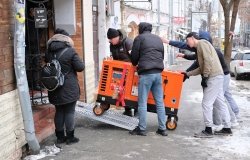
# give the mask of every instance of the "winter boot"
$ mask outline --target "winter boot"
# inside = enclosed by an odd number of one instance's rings
[[[74,135],[74,130],[72,131],[68,131],[66,132],[67,136],[66,143],[68,145],[79,142],[79,138],[76,138]]]
[[[55,131],[56,136],[57,138],[57,142],[55,143],[60,144],[61,144],[65,142],[66,140],[66,138],[64,134],[64,131]]]

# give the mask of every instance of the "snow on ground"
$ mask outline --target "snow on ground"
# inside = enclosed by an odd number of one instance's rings
[[[211,154],[211,157],[207,159],[230,159],[230,157],[221,156],[226,154],[230,155],[234,155],[240,159],[250,159],[250,88],[249,81],[236,81],[232,80],[230,86],[233,95],[240,109],[240,124],[237,128],[233,129],[233,136],[214,136],[214,138],[208,139],[199,139],[192,137],[182,137],[187,143],[191,143],[192,146],[196,146],[195,149],[199,146],[198,148],[203,148],[202,146],[206,146],[204,150],[200,149],[202,153],[207,152],[207,154]],[[188,100],[192,103],[201,103],[202,96],[202,92],[195,92],[189,95]]]
[[[59,153],[61,149],[56,147],[55,145],[52,146],[45,146],[45,148],[41,150],[40,149],[40,153],[36,155],[30,155],[24,158],[24,160],[38,160],[48,156],[57,156],[55,155]],[[53,159],[52,157],[51,159]]]

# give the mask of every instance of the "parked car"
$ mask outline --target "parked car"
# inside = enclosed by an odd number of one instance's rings
[[[233,48],[231,54],[231,60],[233,60],[238,51],[238,50]]]
[[[248,75],[250,75],[250,50],[241,50],[243,51],[238,51],[230,63],[230,72],[231,76],[235,76],[236,80],[238,80],[242,77]]]

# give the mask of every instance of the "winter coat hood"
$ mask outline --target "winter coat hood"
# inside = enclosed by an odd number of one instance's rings
[[[152,30],[152,24],[145,22],[141,22],[139,25],[139,34],[142,34],[144,32],[151,32]]]
[[[120,29],[116,30],[119,32],[120,40],[121,41],[125,40],[127,37],[126,32],[124,30]]]
[[[212,39],[210,33],[205,31],[200,31],[199,34],[199,39],[203,39],[209,41],[212,45]]]
[[[65,35],[61,34],[56,34],[50,38],[47,43],[47,46],[50,46],[52,42],[62,42],[67,45],[71,47],[74,47],[74,43],[72,39],[69,37]],[[53,47],[51,47],[52,50],[52,48],[56,49]],[[60,43],[55,43],[58,44]],[[60,47],[62,46],[57,46]]]

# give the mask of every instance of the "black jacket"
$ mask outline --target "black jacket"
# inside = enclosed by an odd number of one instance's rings
[[[116,30],[119,32],[120,42],[120,43],[116,45],[112,45],[110,42],[110,51],[114,60],[117,60],[129,62],[131,61],[131,57],[129,52],[132,48],[133,42],[133,40],[132,40],[126,36],[126,34],[121,30]]]
[[[151,35],[152,25],[144,22],[139,24],[139,35],[135,38],[132,49],[131,54],[131,59],[132,63],[134,66],[138,65],[138,74],[144,74],[161,73],[164,68],[163,59],[164,61],[164,47],[162,41],[159,36],[152,34]]]
[[[65,43],[64,42],[54,41],[49,45],[47,58],[51,58],[49,57],[54,55],[52,54],[56,54],[58,55],[63,49],[67,47],[68,49],[67,51],[63,53],[59,60],[60,64],[61,64],[62,72],[65,76],[65,81],[63,86],[56,89],[56,90],[48,92],[48,95],[50,103],[56,105],[61,105],[73,102],[78,100],[80,96],[80,88],[78,83],[77,74],[76,72],[80,72],[84,70],[84,64],[77,54],[74,49]]]

